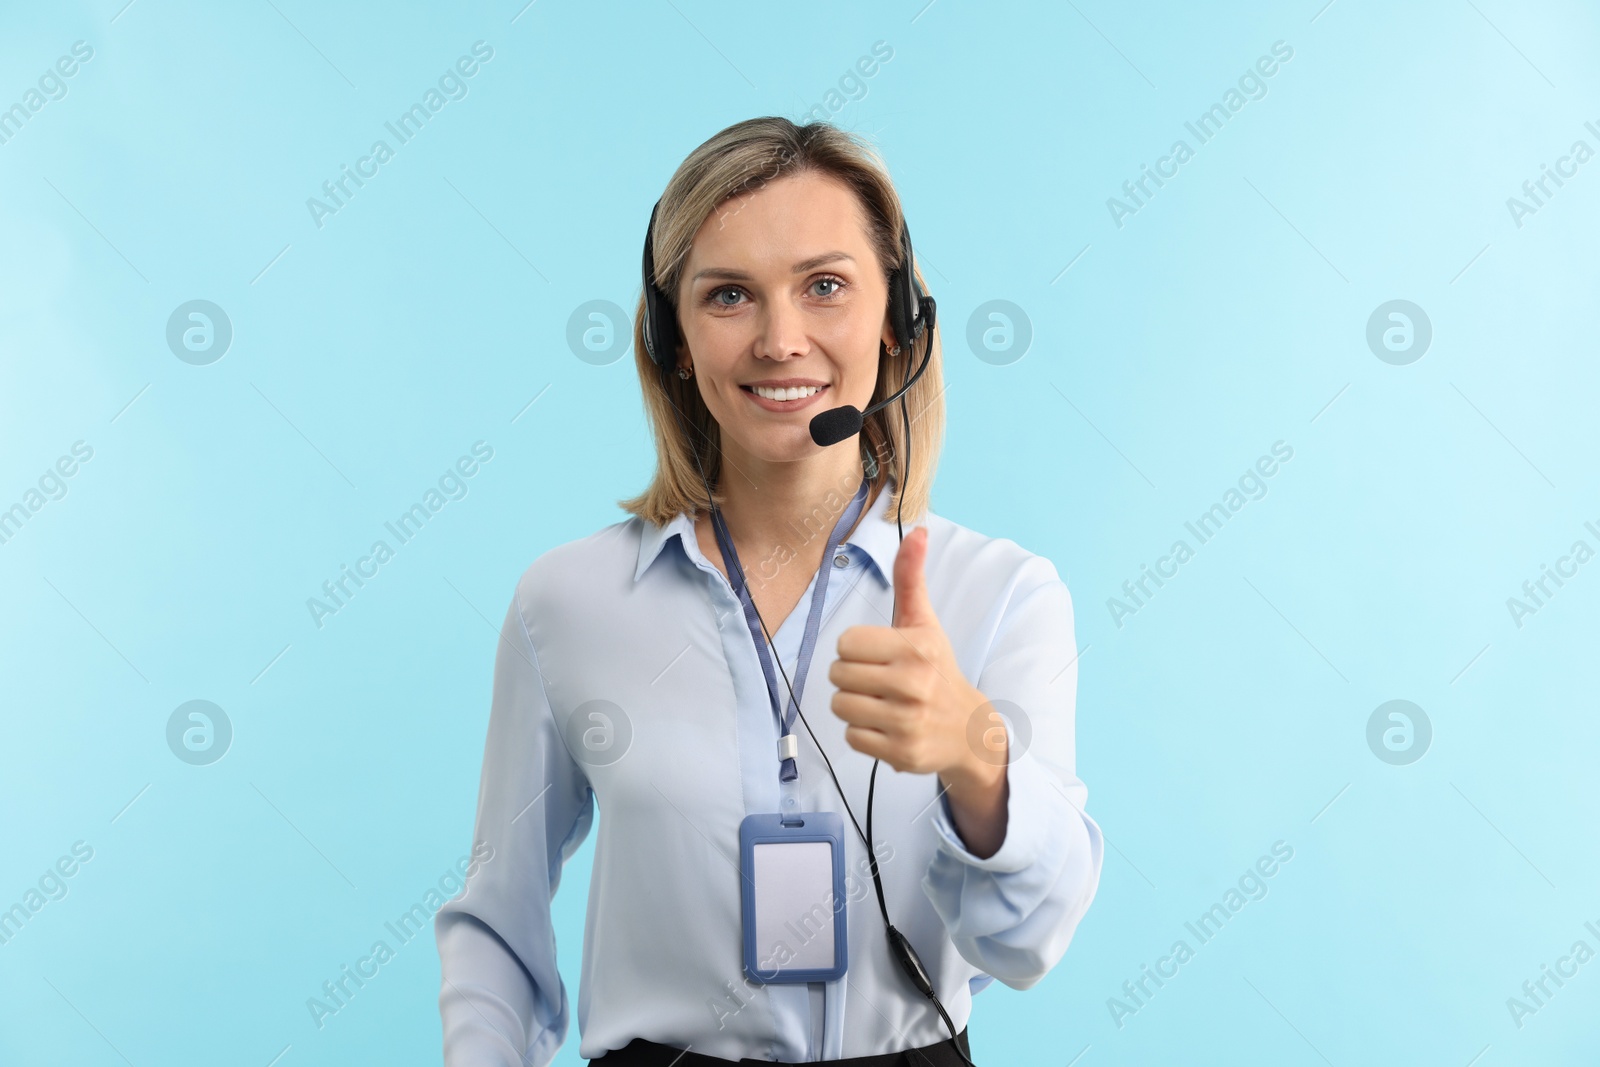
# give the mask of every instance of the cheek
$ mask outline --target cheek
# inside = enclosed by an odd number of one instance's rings
[[[852,307],[850,315],[843,315],[833,320],[820,322],[817,327],[819,339],[826,337],[827,341],[839,351],[859,351],[871,354],[876,352],[882,329],[882,312],[870,313]]]
[[[844,361],[841,369],[846,381],[848,392],[858,394],[862,402],[869,401],[875,389],[879,372],[880,353],[878,349],[878,339],[874,337],[863,342],[857,341],[857,347]]]
[[[876,327],[858,316],[840,316],[834,319],[819,319],[813,323],[808,335],[814,343],[840,371],[855,377],[870,376],[876,373],[877,337]]]
[[[698,383],[702,396],[710,405],[716,402],[716,394],[735,389],[732,370],[739,360],[739,353],[747,350],[748,344],[737,331],[721,323],[700,324],[685,340],[688,347],[688,356],[694,367],[694,381]]]

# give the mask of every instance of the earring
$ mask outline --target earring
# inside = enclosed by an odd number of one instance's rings
[[[693,371],[692,363],[689,366],[677,368],[677,373],[678,377],[683,380],[687,380],[692,377]]]
[[[888,350],[887,355],[890,357],[896,357],[900,354],[901,346],[897,343],[893,348]]]

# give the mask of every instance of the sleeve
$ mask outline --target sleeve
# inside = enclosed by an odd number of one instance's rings
[[[543,1067],[551,1062],[566,1036],[570,1018],[568,995],[559,975],[549,902],[558,887],[562,866],[586,837],[594,816],[593,793],[580,766],[572,759],[553,716],[518,597],[514,591],[496,651],[492,698],[474,832],[474,855],[484,857],[462,894],[441,907],[434,920],[442,977],[439,999],[445,1067]]]
[[[1074,728],[1077,657],[1071,596],[1048,560],[1035,556],[1048,570],[1048,578],[1012,602],[1003,614],[976,686],[1006,721],[1010,750],[1006,836],[998,852],[980,859],[966,849],[954,823],[947,798],[941,796],[932,821],[939,844],[921,885],[962,956],[981,971],[1020,991],[1037,983],[1062,957],[1097,888],[1104,854],[1100,827],[1085,813],[1086,785],[1076,777]]]

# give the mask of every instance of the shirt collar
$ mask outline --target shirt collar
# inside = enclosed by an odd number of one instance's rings
[[[894,562],[899,550],[899,535],[894,517],[888,508],[890,486],[888,482],[879,491],[854,531],[845,542],[861,549],[872,560],[882,585],[887,588],[892,585]]]
[[[874,565],[880,583],[886,587],[892,585],[893,565],[899,548],[899,536],[894,517],[888,508],[889,492],[886,483],[866,510],[853,532],[842,544],[856,546],[865,553]],[[643,520],[638,557],[634,578],[637,583],[673,537],[679,537],[681,545],[695,536],[691,514],[685,512],[677,515],[664,526]]]
[[[636,583],[660,553],[668,540],[673,537],[687,538],[693,536],[694,528],[689,513],[685,512],[677,515],[662,527],[647,520],[641,520],[642,526],[638,558],[634,579]]]

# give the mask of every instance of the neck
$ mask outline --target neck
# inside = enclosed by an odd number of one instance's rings
[[[726,444],[719,480],[723,496],[720,508],[729,532],[743,557],[746,546],[763,555],[784,546],[801,559],[821,555],[829,534],[865,477],[858,440],[852,438],[799,461],[768,462]]]

